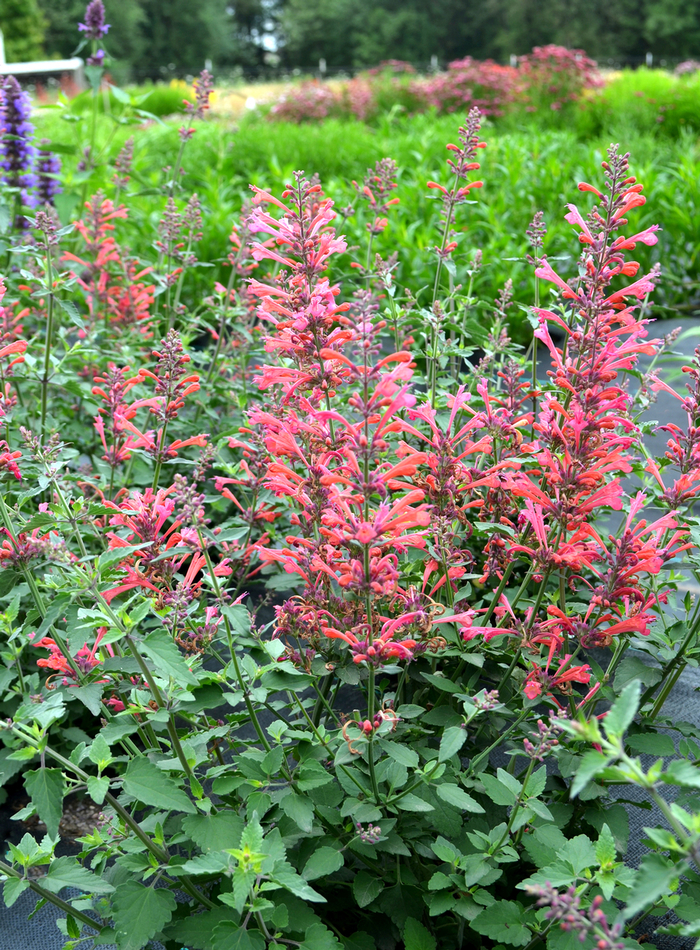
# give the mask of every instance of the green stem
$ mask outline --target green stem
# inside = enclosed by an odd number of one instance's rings
[[[491,752],[505,740],[523,721],[529,714],[531,710],[525,709],[515,722],[503,733],[485,750],[476,757],[470,764],[468,774],[471,775],[475,773],[478,767],[484,759],[487,759]]]
[[[51,903],[67,914],[98,932],[102,929],[101,924],[75,908],[70,904],[51,892],[42,887],[39,883],[29,880],[29,888],[41,898]],[[0,872],[10,877],[17,879],[25,879],[20,873],[11,866],[0,860]]]
[[[511,811],[506,828],[501,838],[492,853],[498,852],[510,834],[516,817],[522,807],[522,801],[525,796],[527,785],[534,769],[535,759],[531,759],[525,776],[523,780],[521,790]]]
[[[263,731],[255,710],[250,698],[248,686],[243,676],[236,653],[233,634],[227,615],[222,611],[230,653],[237,681],[242,692],[247,711],[260,741],[267,752],[271,750],[270,744]],[[206,562],[211,582],[217,599],[222,603],[222,594],[206,544],[200,530],[198,529],[199,542]]]
[[[48,392],[51,348],[53,333],[54,307],[53,280],[53,271],[51,257],[51,250],[47,243],[46,259],[48,292],[47,309],[47,317],[43,376],[41,380],[41,409],[40,432],[40,443],[44,445],[45,433],[45,428],[48,400]]]
[[[161,470],[164,450],[168,427],[168,420],[166,419],[161,430],[156,446],[157,455],[156,456],[155,466],[151,490],[155,494],[158,488],[158,484]]]
[[[663,668],[661,681],[665,685],[650,714],[652,720],[657,716],[661,709],[678,677],[688,662],[684,660],[685,654],[692,641],[697,635],[700,624],[699,618],[691,627],[683,641],[677,653]],[[667,678],[672,671],[679,665],[681,668],[677,676],[676,675],[667,691]],[[649,701],[656,687],[654,686],[647,690],[642,697],[641,705]]]

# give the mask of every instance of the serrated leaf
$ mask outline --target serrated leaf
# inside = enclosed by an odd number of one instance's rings
[[[70,688],[70,697],[77,697],[95,717],[101,714],[101,700],[104,688],[102,684],[95,683],[77,687]]]
[[[109,789],[109,778],[105,776],[101,777],[90,776],[87,781],[87,790],[89,795],[96,804],[101,805]]]
[[[487,773],[483,773],[478,776],[480,782],[484,785],[488,797],[497,805],[506,806],[514,805],[516,801],[516,794],[496,777]]]
[[[414,918],[410,917],[405,922],[403,934],[405,950],[436,950],[437,945],[435,937],[431,934],[424,925]]]
[[[286,870],[276,870],[271,876],[273,881],[277,882],[296,896],[306,901],[317,902],[326,902],[326,898],[312,888],[302,877],[291,870]]]
[[[244,825],[243,821],[235,812],[221,811],[216,814],[206,815],[195,815],[189,816],[182,821],[182,831],[195,842],[203,852],[239,848]]]
[[[332,847],[323,847],[312,853],[303,870],[302,875],[306,881],[311,880],[333,873],[343,866],[344,862],[344,858],[342,852]]]
[[[221,612],[228,619],[233,631],[234,635],[246,636],[250,633],[251,619],[248,609],[241,604],[223,606]]]
[[[124,776],[124,787],[128,794],[147,805],[170,810],[184,811],[190,814],[195,814],[197,809],[183,790],[177,787],[174,782],[146,758],[131,760]]]
[[[628,655],[621,662],[616,672],[614,682],[616,689],[621,690],[634,679],[638,679],[647,687],[655,685],[661,680],[662,674],[660,670],[652,666],[647,665],[641,658]]]
[[[448,760],[460,750],[464,744],[467,738],[467,730],[461,726],[452,726],[445,729],[440,742],[438,761],[443,762]]]
[[[615,839],[608,825],[604,823],[595,846],[596,858],[600,866],[604,867],[612,865],[615,861],[616,853]]]
[[[24,779],[24,786],[36,810],[39,817],[45,824],[49,835],[54,839],[58,834],[59,825],[62,815],[62,805],[65,792],[65,782],[61,770],[45,768],[27,772]]]
[[[26,533],[30,533],[36,529],[51,524],[55,524],[56,520],[56,516],[48,512],[38,512],[23,526],[22,531]]]
[[[560,859],[568,861],[572,868],[575,874],[580,874],[583,870],[596,864],[597,858],[595,849],[591,840],[585,835],[581,834],[569,839],[560,854]]]
[[[109,746],[104,737],[99,733],[93,741],[88,752],[88,757],[101,771],[109,765],[113,760]]]
[[[3,896],[6,907],[10,909],[23,892],[29,888],[30,881],[19,878],[9,878],[4,882],[3,889]]]
[[[583,790],[610,761],[610,758],[602,753],[595,750],[589,750],[583,756],[570,790],[571,799],[577,797]]]
[[[700,770],[685,759],[680,759],[670,762],[663,774],[659,776],[662,781],[668,784],[672,784],[685,787],[700,788]]]
[[[407,793],[395,802],[395,806],[401,810],[420,813],[434,811],[434,807],[427,802],[412,793]]]
[[[380,879],[366,871],[360,871],[356,876],[352,885],[353,895],[357,904],[361,908],[366,907],[376,899],[383,889],[383,884]]]
[[[87,893],[108,894],[114,892],[114,887],[109,883],[79,864],[75,858],[65,856],[57,858],[53,861],[46,876],[41,881],[41,886],[53,893],[57,893],[64,887],[76,888]]]
[[[438,797],[447,803],[461,810],[476,813],[484,813],[484,808],[474,799],[459,787],[455,784],[445,783],[434,787]]]
[[[237,924],[232,921],[222,921],[214,930],[211,942],[212,950],[264,950],[266,942],[262,934],[255,931],[244,930]]]
[[[665,757],[675,755],[676,750],[673,740],[669,735],[660,733],[645,732],[637,734],[628,737],[627,742],[628,746],[638,752],[642,752],[651,755]]]
[[[313,924],[306,929],[304,939],[300,946],[300,950],[343,950],[343,946],[334,935],[321,921]]]
[[[140,644],[140,648],[155,665],[154,673],[162,677],[169,677],[179,684],[198,685],[198,680],[190,670],[185,660],[180,653],[177,646],[164,630],[157,630],[147,636]]]
[[[658,898],[668,894],[673,880],[678,878],[678,867],[670,860],[659,854],[647,854],[642,861],[633,886],[627,897],[624,912],[625,919],[630,919],[654,903]]]
[[[145,548],[152,547],[152,542],[146,542],[135,545],[131,545],[112,549],[103,552],[99,557],[97,565],[99,571],[102,572],[112,568],[120,562],[132,554]]]
[[[147,887],[135,881],[127,881],[116,888],[112,901],[114,909],[114,923],[118,950],[141,950],[151,938],[169,922],[176,907],[176,900],[167,889]]]
[[[524,911],[523,906],[517,902],[507,901],[497,901],[481,912],[471,923],[471,927],[477,932],[498,942],[513,946],[524,946],[530,942],[532,935],[530,931],[522,922]]]
[[[84,328],[84,323],[75,305],[72,301],[54,297],[55,301],[60,307],[69,317],[72,323],[80,328]]]
[[[406,745],[392,740],[380,740],[380,746],[393,760],[408,768],[416,768],[419,764],[420,760],[417,752]]]
[[[314,815],[314,807],[311,800],[293,791],[281,800],[280,805],[285,814],[293,820],[303,832],[309,833],[312,831]]]
[[[624,689],[602,721],[607,737],[620,738],[633,720],[639,706],[641,691],[641,684],[639,680],[632,680]]]

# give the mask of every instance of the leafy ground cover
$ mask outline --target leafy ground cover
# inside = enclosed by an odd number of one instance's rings
[[[492,135],[474,108],[460,126],[427,117],[381,127],[350,146],[345,125],[320,126],[331,183],[266,160],[242,209],[239,159],[220,125],[206,125],[211,77],[202,73],[179,127],[142,124],[141,104],[116,91],[120,123],[99,112],[103,4],[91,0],[83,26],[92,47],[93,108],[75,115],[81,146],[58,172],[52,112],[33,140],[26,98],[12,78],[3,83],[4,228],[0,355],[0,521],[0,782],[29,799],[16,820],[32,822],[0,860],[6,906],[28,891],[60,907],[66,947],[108,944],[139,950],[153,941],[194,950],[379,950],[631,948],[672,908],[666,932],[700,937],[700,730],[664,716],[664,704],[682,671],[699,658],[700,604],[676,591],[681,569],[696,572],[699,524],[692,508],[700,488],[700,362],[686,367],[685,426],[666,426],[667,446],[655,459],[643,440],[656,426],[643,421],[658,391],[674,392],[657,370],[674,341],[648,322],[661,259],[673,258],[641,179],[647,170],[659,202],[693,194],[693,142],[686,138],[687,178],[650,148],[636,161],[614,144],[579,168],[562,133]],[[639,870],[625,865],[629,818],[616,792],[635,785],[663,814]],[[75,855],[59,851],[63,805],[83,798],[103,809]],[[266,126],[247,129],[248,142],[313,144],[315,131]],[[393,137],[398,161],[360,151],[383,134]],[[333,151],[355,147],[356,176]]]

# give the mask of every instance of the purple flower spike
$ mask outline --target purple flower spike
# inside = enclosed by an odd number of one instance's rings
[[[42,147],[37,156],[36,169],[37,178],[36,185],[36,192],[37,204],[42,207],[47,204],[53,205],[55,196],[61,193],[62,189],[57,177],[61,171],[61,161],[58,156]],[[42,146],[48,143],[42,141]]]
[[[24,205],[33,206],[35,198],[27,193],[35,185],[35,177],[32,171],[36,150],[31,142],[34,130],[29,120],[31,109],[29,97],[21,88],[15,77],[9,75],[2,84],[2,101],[0,105],[0,116],[2,127],[2,138],[0,142],[0,167],[3,171],[2,181],[9,186],[21,189],[21,198]]]
[[[108,32],[110,25],[105,23],[105,9],[102,0],[90,0],[86,8],[85,17],[85,22],[78,25],[79,31],[84,32],[87,39],[96,40],[102,39]]]
[[[102,68],[104,64],[105,52],[103,49],[98,49],[94,55],[88,57],[87,62],[87,66],[96,66]]]

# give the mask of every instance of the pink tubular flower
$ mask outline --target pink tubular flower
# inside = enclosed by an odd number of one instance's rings
[[[589,684],[591,673],[589,665],[583,665],[575,667],[568,667],[572,655],[565,655],[560,663],[556,673],[550,674],[549,669],[551,655],[545,667],[533,669],[527,676],[523,690],[528,699],[533,700],[543,693],[550,694],[555,690],[561,693],[568,694],[572,691],[572,683]]]

